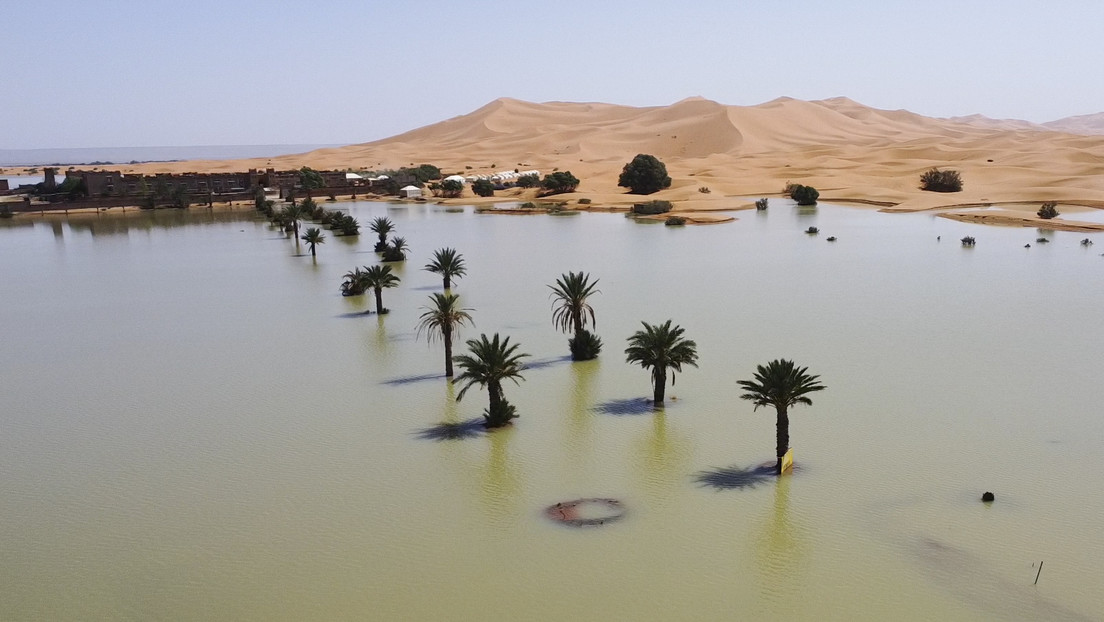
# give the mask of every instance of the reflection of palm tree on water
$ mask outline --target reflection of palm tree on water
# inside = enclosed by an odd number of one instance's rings
[[[775,483],[773,506],[766,521],[762,524],[760,534],[756,540],[758,561],[757,566],[760,572],[761,592],[766,601],[785,607],[787,612],[792,615],[794,603],[801,601],[798,592],[802,589],[803,579],[799,575],[805,559],[806,540],[789,506],[789,498],[792,477],[778,477]]]
[[[666,505],[678,502],[674,497],[674,489],[684,484],[691,451],[690,443],[686,437],[671,429],[664,411],[660,410],[651,415],[652,422],[649,432],[641,444],[642,466],[642,473],[645,491],[654,503]]]
[[[491,521],[506,524],[513,524],[521,511],[520,506],[523,502],[521,474],[508,452],[509,443],[516,429],[512,427],[498,429],[486,435],[488,444],[487,464],[484,470],[480,491],[485,511]]]

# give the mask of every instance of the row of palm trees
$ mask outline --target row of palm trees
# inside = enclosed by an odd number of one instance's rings
[[[425,270],[441,275],[444,291],[431,294],[417,325],[417,332],[431,343],[439,340],[444,344],[445,378],[462,385],[457,397],[458,402],[476,385],[488,389],[488,406],[483,415],[485,427],[492,429],[509,425],[517,415],[515,407],[505,399],[503,384],[508,380],[520,385],[528,353],[519,352],[519,345],[496,333],[492,337],[482,334],[476,339],[466,340],[469,353],[453,356],[453,345],[461,327],[473,324],[471,309],[461,305],[459,296],[451,291],[453,281],[468,274],[464,258],[455,248],[445,247],[435,251]],[[816,376],[789,360],[779,359],[757,367],[753,379],[737,381],[745,392],[739,397],[753,402],[756,408],[770,406],[776,411],[776,470],[781,471],[783,458],[789,449],[789,410],[796,405],[812,405],[808,394],[825,389]],[[672,383],[685,366],[697,367],[698,355],[696,342],[686,338],[682,327],[668,320],[654,325],[642,321],[642,328],[628,338],[625,361],[650,371],[654,406],[659,407],[664,404],[668,374]],[[581,271],[565,273],[551,286],[553,327],[572,335],[569,344],[573,361],[595,359],[601,348],[601,339],[587,329],[596,325],[596,315],[588,299],[598,293],[598,280]],[[387,265],[375,265],[347,273],[341,289],[344,295],[361,294],[370,289],[375,293],[377,313],[386,313],[381,297],[382,289],[397,286],[400,280]],[[387,218],[376,218],[369,227],[379,235],[378,247],[384,255],[389,247],[386,238],[394,229],[394,224]],[[454,380],[454,363],[462,371]]]

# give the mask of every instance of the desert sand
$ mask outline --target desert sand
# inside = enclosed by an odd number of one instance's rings
[[[693,214],[750,207],[750,200],[760,196],[778,196],[786,182],[807,184],[819,189],[822,201],[852,202],[890,211],[918,211],[963,206],[1034,205],[1057,200],[1063,216],[1046,223],[1054,228],[1069,215],[1069,205],[1104,209],[1104,135],[1072,134],[1032,123],[971,117],[935,119],[902,110],[890,111],[871,108],[842,97],[812,102],[783,98],[754,106],[731,106],[700,98],[690,98],[669,106],[640,108],[598,103],[534,103],[500,98],[470,113],[379,141],[265,159],[156,163],[108,168],[133,172],[237,171],[263,167],[371,170],[432,163],[447,173],[476,174],[515,169],[568,170],[583,181],[576,193],[556,197],[574,203],[585,196],[596,206],[622,207],[641,199],[616,186],[621,167],[639,152],[655,155],[665,163],[673,180],[672,187],[648,197],[676,202],[676,211]],[[944,194],[920,191],[919,174],[933,166],[961,171],[964,191]],[[956,211],[950,217],[1034,226],[1032,210],[979,214]],[[494,200],[532,197],[533,191],[500,193]],[[1092,222],[1074,225],[1084,230],[1104,228]]]

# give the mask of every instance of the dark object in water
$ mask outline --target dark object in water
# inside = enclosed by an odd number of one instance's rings
[[[986,491],[982,496],[982,502],[993,502],[995,499],[995,495],[991,492]]]
[[[831,236],[827,238],[828,243],[829,242],[833,242],[836,241],[837,238],[835,236]]]

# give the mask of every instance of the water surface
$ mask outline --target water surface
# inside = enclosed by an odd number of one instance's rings
[[[646,226],[615,214],[502,216],[425,205],[343,204],[364,224],[379,214],[392,218],[413,249],[399,287],[383,292],[388,316],[362,315],[370,300],[339,296],[340,277],[355,266],[376,264],[372,236],[327,239],[316,260],[247,210],[51,216],[0,221],[3,284],[0,416],[0,525],[0,619],[480,620],[737,619],[1093,620],[1103,618],[1104,494],[1098,483],[1104,452],[1096,363],[1104,341],[1099,325],[1104,245],[1081,247],[1085,233],[1047,232],[1051,244],[1036,245],[1037,229],[980,227],[923,214],[893,214],[826,205],[804,210],[774,199],[766,212],[739,212],[735,223],[697,227]],[[455,286],[477,323],[462,336],[500,332],[519,342],[536,364],[505,391],[522,416],[511,429],[440,442],[424,436],[429,427],[478,419],[487,397],[474,388],[460,404],[443,377],[443,353],[416,335],[416,318],[440,279],[420,267],[446,244],[464,253],[470,273]],[[790,415],[799,472],[782,480],[738,478],[774,455],[774,416],[740,399],[736,381],[776,357],[794,358],[829,387]],[[625,339],[644,322],[672,318],[699,344],[700,367],[679,375],[663,412],[640,406],[650,392],[648,372],[624,363]],[[601,280],[593,303],[606,350],[597,362],[568,362],[566,337],[552,328],[548,285],[567,270],[585,270]],[[570,529],[544,519],[546,505],[582,497],[614,497],[625,503],[626,519],[602,528]],[[977,501],[986,489],[998,495],[991,507]],[[974,249],[958,244],[964,234],[978,239]]]

